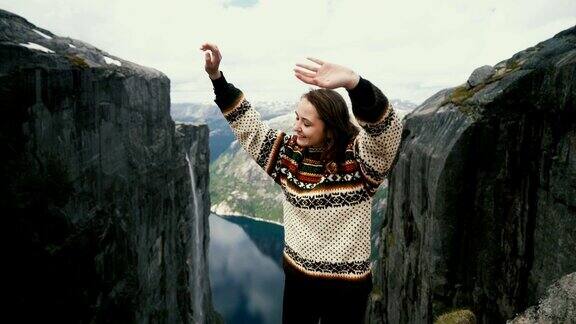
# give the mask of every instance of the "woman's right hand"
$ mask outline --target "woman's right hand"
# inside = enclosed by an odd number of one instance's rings
[[[218,79],[221,75],[219,69],[219,65],[222,59],[222,56],[218,48],[215,44],[207,43],[203,43],[200,49],[201,50],[205,51],[205,70],[209,76],[213,80]]]

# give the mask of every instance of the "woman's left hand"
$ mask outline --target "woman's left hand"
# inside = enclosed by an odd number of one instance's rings
[[[308,57],[307,59],[316,63],[320,66],[315,66],[307,64],[303,64],[297,63],[296,65],[302,69],[295,68],[294,71],[296,77],[305,83],[318,86],[323,88],[332,89],[340,87],[343,87],[349,90],[354,88],[359,81],[359,75],[350,69],[336,64],[322,61],[318,59]]]

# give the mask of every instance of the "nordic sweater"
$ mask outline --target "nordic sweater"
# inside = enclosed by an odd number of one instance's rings
[[[370,232],[371,228],[371,209],[372,197],[387,175],[395,158],[401,137],[402,124],[387,99],[376,86],[362,78],[354,89],[348,91],[352,104],[353,113],[361,129],[358,135],[351,139],[347,146],[344,162],[329,168],[320,159],[322,148],[303,148],[296,144],[296,135],[287,135],[284,131],[272,129],[260,119],[260,115],[251,105],[242,92],[226,81],[223,74],[219,79],[212,80],[217,104],[231,127],[240,144],[256,162],[284,190],[283,219],[285,234],[283,265],[304,276],[351,281],[368,281],[371,273],[369,258],[371,250]]]

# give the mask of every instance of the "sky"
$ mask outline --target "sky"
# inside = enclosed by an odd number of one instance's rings
[[[251,101],[279,100],[297,102],[301,95],[312,87],[295,78],[293,70],[296,63],[312,63],[305,58],[312,57],[348,67],[380,88],[389,98],[407,100],[419,104],[440,90],[464,83],[475,68],[485,65],[493,65],[576,24],[576,0],[400,0],[179,0],[0,0],[0,8],[22,16],[32,23],[57,35],[78,39],[91,44],[117,57],[162,71],[171,79],[171,102],[213,102],[214,97],[211,83],[204,69],[204,54],[199,48],[204,42],[215,43],[220,49],[223,57],[220,67],[229,82],[240,88]],[[340,94],[347,93],[340,87]]]

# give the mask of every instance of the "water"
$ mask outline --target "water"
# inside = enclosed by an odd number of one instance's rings
[[[284,274],[281,267],[282,246],[284,238],[283,228],[278,225],[254,220],[244,217],[229,217],[223,218],[212,213],[209,218],[210,232],[209,258],[210,278],[211,288],[214,306],[228,324],[241,323],[281,323],[282,303],[282,297],[284,285]]]
[[[201,272],[204,269],[199,269],[200,265],[205,263],[202,259],[204,248],[203,240],[201,240],[201,233],[204,223],[203,213],[201,213],[198,203],[199,198],[196,189],[196,179],[194,169],[187,152],[186,155],[186,159],[188,164],[191,181],[191,192],[195,215],[192,226],[192,234],[195,240],[194,244],[195,250],[193,253],[192,268],[194,303],[193,308],[194,316],[194,320],[199,323],[204,322],[204,315],[203,311],[204,307],[204,291],[207,289],[203,289],[205,285],[201,280],[202,279]],[[197,149],[197,141],[194,141],[191,152],[196,153]]]

